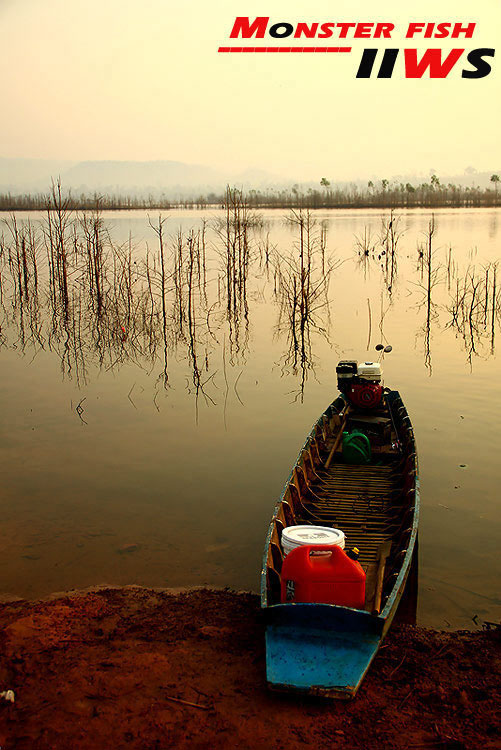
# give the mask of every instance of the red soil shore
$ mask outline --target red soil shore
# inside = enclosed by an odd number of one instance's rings
[[[406,626],[393,626],[356,699],[347,703],[286,696],[269,692],[265,686],[263,626],[256,595],[201,590],[177,595],[133,587],[95,591],[32,603],[20,601],[0,605],[0,690],[15,690],[15,704],[0,698],[0,747],[4,750],[92,750],[128,748],[159,750],[166,748],[384,748],[433,748],[451,750],[501,748],[499,706],[500,665],[499,634],[494,632],[443,633]]]

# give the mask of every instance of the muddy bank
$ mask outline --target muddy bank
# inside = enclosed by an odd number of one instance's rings
[[[0,605],[0,690],[15,690],[15,704],[0,700],[0,744],[2,750],[136,748],[143,750],[170,748],[384,748],[445,748],[449,750],[499,748],[499,635],[492,633],[444,633],[405,626],[393,626],[355,701],[348,703],[292,698],[271,693],[265,687],[263,626],[256,595],[199,590],[177,595],[137,588],[91,591],[34,603],[13,602]]]

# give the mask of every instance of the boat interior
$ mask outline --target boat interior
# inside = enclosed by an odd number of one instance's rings
[[[366,574],[365,610],[374,614],[381,612],[394,586],[408,547],[412,532],[416,495],[417,462],[413,430],[405,407],[397,391],[386,390],[381,408],[365,413],[354,408],[341,396],[330,406],[314,426],[299,455],[271,522],[266,562],[266,606],[280,603],[280,577],[283,559],[281,537],[284,527],[306,524],[340,529],[345,533],[346,549],[358,548],[360,563]],[[342,434],[357,429],[363,430],[370,442],[371,456],[369,463],[354,464],[344,462],[342,446]]]

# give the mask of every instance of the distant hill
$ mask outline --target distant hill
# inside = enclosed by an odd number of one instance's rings
[[[218,170],[207,166],[166,160],[150,161],[75,161],[18,159],[0,158],[0,193],[18,194],[47,192],[53,179],[61,178],[63,188],[70,189],[76,195],[98,192],[102,194],[165,197],[169,199],[192,198],[213,193],[220,194],[227,183],[241,187],[247,190],[289,189],[296,184],[301,191],[318,188],[323,175],[319,175],[318,181],[281,178],[262,170],[250,168],[240,173]],[[493,173],[501,174],[501,169],[481,173],[469,167],[462,175],[444,176],[437,172],[440,182],[445,185],[449,183],[465,186],[493,187],[490,178]],[[354,179],[350,181],[331,178],[327,172],[326,177],[331,181],[331,186],[346,189],[353,185],[365,189],[370,178],[376,186],[381,179],[380,175]],[[430,175],[409,175],[381,175],[392,183],[417,185],[430,181]]]
[[[0,191],[5,192],[18,192],[47,190],[51,183],[51,177],[56,177],[71,168],[76,162],[60,160],[48,160],[22,159],[0,158]]]
[[[71,167],[61,176],[65,185],[80,189],[93,189],[137,192],[150,190],[159,191],[171,189],[194,188],[201,188],[206,189],[222,185],[225,181],[224,175],[208,167],[172,161],[137,162],[133,161],[88,161],[78,163]]]
[[[91,161],[73,162],[0,158],[0,192],[18,193],[47,191],[51,184],[51,180],[61,177],[63,187],[77,194],[98,191],[104,193],[119,193],[132,195],[163,194],[169,197],[198,196],[212,192],[220,193],[228,182],[247,188],[257,187],[262,188],[280,181],[276,177],[260,170],[248,170],[242,173],[225,173],[206,166],[173,161]]]

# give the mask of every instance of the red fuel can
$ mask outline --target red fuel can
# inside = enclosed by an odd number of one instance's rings
[[[365,600],[365,573],[358,561],[352,559],[337,545],[305,545],[293,549],[284,560],[281,573],[281,602],[325,603],[363,609]]]

